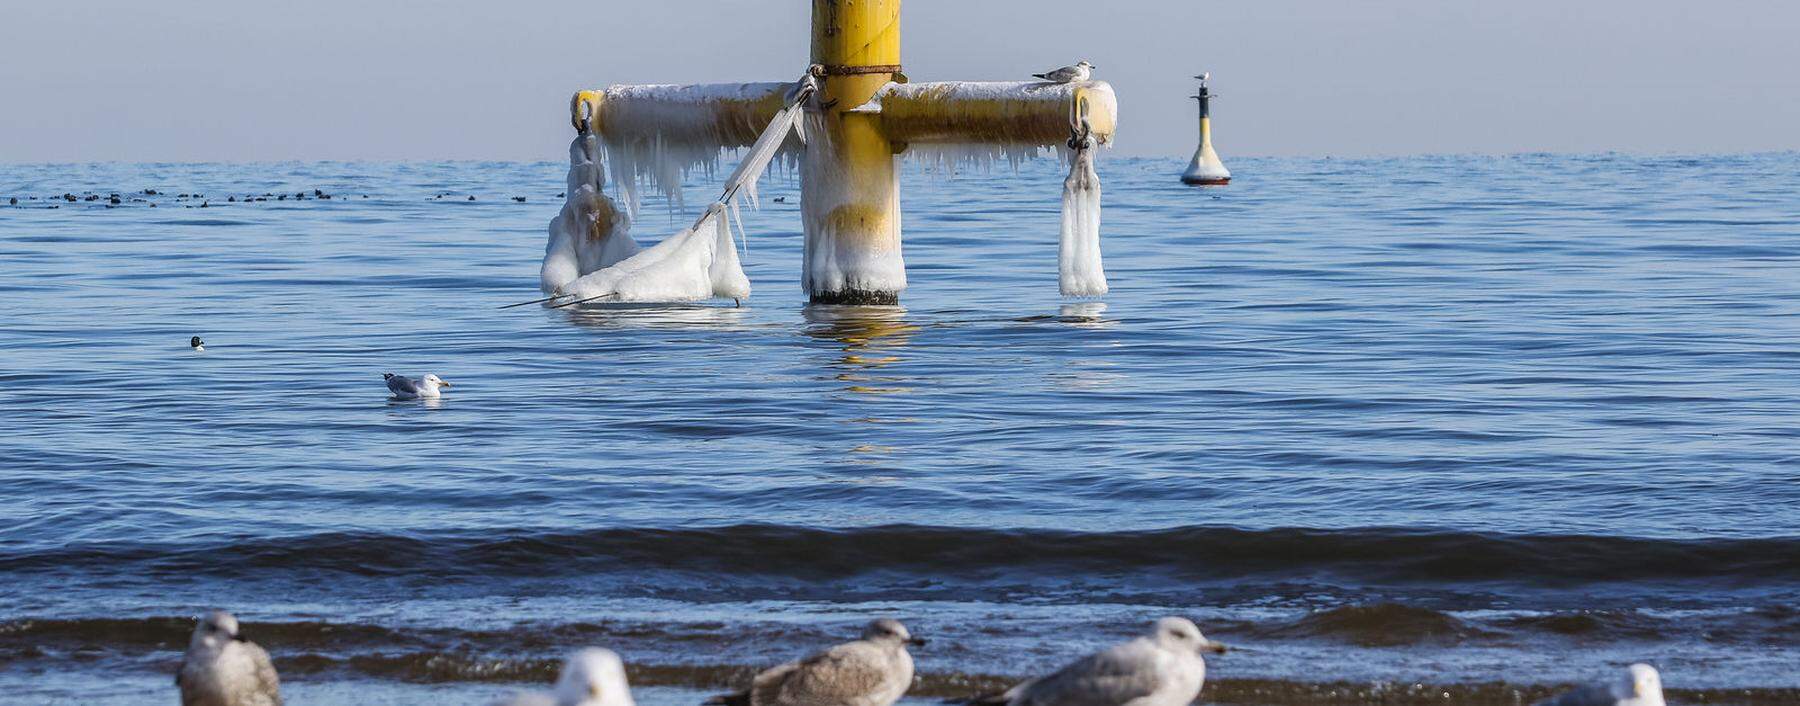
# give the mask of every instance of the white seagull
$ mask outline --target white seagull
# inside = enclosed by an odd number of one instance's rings
[[[925,640],[914,638],[899,621],[885,618],[873,621],[863,631],[861,639],[838,645],[804,659],[774,667],[755,676],[748,690],[709,699],[706,704],[717,706],[892,706],[912,684],[913,664],[907,645],[923,645]]]
[[[1085,60],[1083,60],[1072,66],[1067,66],[1043,73],[1033,74],[1034,77],[1055,83],[1069,83],[1089,80],[1092,71],[1095,67]]]
[[[406,400],[423,398],[435,399],[440,397],[439,387],[448,388],[453,385],[428,372],[423,377],[415,379],[389,373],[382,373],[388,388],[396,399]]]
[[[572,655],[564,663],[555,686],[551,692],[527,693],[503,701],[495,702],[495,706],[635,706],[621,660],[613,651],[600,648],[586,648]]]
[[[198,623],[175,679],[180,691],[182,706],[282,706],[278,678],[266,651],[240,635],[238,619],[226,611],[213,611]]]
[[[1532,706],[1665,706],[1659,672],[1649,664],[1637,663],[1629,666],[1626,673],[1610,684],[1595,684],[1581,687],[1554,697],[1537,702]]]
[[[1048,676],[1023,682],[1002,693],[977,698],[970,703],[991,706],[1186,706],[1198,696],[1205,678],[1205,663],[1201,652],[1223,653],[1226,646],[1206,639],[1191,621],[1176,616],[1160,619],[1149,634],[1081,659]]]

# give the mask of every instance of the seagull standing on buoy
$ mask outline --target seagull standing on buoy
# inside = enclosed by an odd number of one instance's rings
[[[1095,67],[1085,60],[1083,60],[1074,65],[1063,67],[1043,73],[1033,74],[1036,78],[1055,83],[1068,83],[1085,81],[1089,80],[1092,71]]]
[[[395,399],[409,400],[414,399],[435,399],[441,397],[439,387],[448,388],[451,384],[440,379],[434,374],[427,373],[423,377],[416,379],[384,372],[383,376],[390,391]]]
[[[1198,101],[1199,117],[1199,136],[1200,142],[1188,167],[1181,177],[1183,183],[1194,185],[1224,185],[1230,183],[1231,173],[1223,164],[1212,145],[1210,119],[1210,101],[1213,96],[1206,82],[1210,79],[1210,71],[1193,77],[1201,83],[1193,98]]]

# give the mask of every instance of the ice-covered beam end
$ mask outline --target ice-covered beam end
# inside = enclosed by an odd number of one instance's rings
[[[683,176],[692,169],[710,170],[717,164],[722,151],[749,146],[783,107],[783,95],[794,88],[792,83],[763,82],[755,83],[703,85],[620,85],[577,93],[573,104],[592,106],[591,124],[606,148],[612,174],[631,210],[636,211],[642,186],[647,185],[679,201]]]
[[[1117,101],[1111,85],[1100,80],[1071,83],[1022,82],[944,82],[892,84],[877,95],[883,128],[901,151],[914,144],[985,145],[1031,149],[1061,145],[1070,140],[1072,124],[1084,121],[1098,145],[1111,143],[1117,124]]]

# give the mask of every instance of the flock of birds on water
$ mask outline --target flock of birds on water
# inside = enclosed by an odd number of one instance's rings
[[[1193,622],[1179,616],[1158,619],[1147,634],[1076,660],[1048,675],[1026,680],[1006,690],[954,701],[965,706],[1187,706],[1198,698],[1207,672],[1203,654],[1226,652],[1224,644],[1207,639]],[[912,686],[914,669],[908,647],[925,645],[897,620],[882,617],[869,623],[859,638],[757,673],[743,690],[707,699],[702,706],[892,706]],[[265,649],[245,639],[235,616],[217,610],[199,621],[175,679],[184,706],[282,706],[278,676]],[[620,656],[609,649],[589,647],[568,656],[551,691],[517,694],[492,706],[635,706]],[[1616,681],[1583,686],[1540,702],[1533,706],[1665,706],[1659,674],[1652,666],[1633,663]]]
[[[46,197],[26,196],[23,202],[18,196],[5,197],[6,206],[57,209],[65,203],[76,204],[86,202],[112,208],[142,203],[150,208],[158,208],[158,202],[150,197],[164,197],[185,208],[213,208],[212,200],[202,193],[186,193],[172,194],[151,188],[129,194],[84,192],[81,196],[71,192]],[[331,194],[319,189],[313,189],[310,193],[302,191],[293,194],[265,192],[261,194],[229,195],[222,203],[256,203],[272,201],[314,201],[349,200],[352,196]],[[424,200],[431,201],[477,201],[477,196],[448,192],[438,192]],[[526,203],[529,198],[520,194],[508,197],[514,203]],[[558,192],[555,198],[565,198],[566,192]],[[368,200],[370,195],[364,194],[357,198]]]
[[[1049,83],[1067,83],[1088,81],[1096,67],[1084,59],[1075,64],[1031,75]],[[147,204],[151,207],[158,206],[154,201],[136,196],[111,193],[104,197],[92,192],[79,197],[73,193],[65,193],[59,196],[48,197],[45,202],[66,202],[70,203],[104,201],[108,207],[124,205],[127,201]],[[271,200],[286,201],[290,197],[285,193],[264,193],[260,195],[246,195],[241,200],[246,203],[263,202]],[[199,200],[199,204],[185,203],[186,208],[210,208],[212,203],[202,194],[181,193],[176,198],[181,201],[192,199]],[[334,196],[319,189],[314,189],[310,197],[316,200],[331,200]],[[452,192],[440,192],[426,200],[435,201],[453,197]],[[309,198],[306,191],[293,194],[292,198],[298,202]],[[144,189],[141,195],[148,196],[165,195],[154,189]],[[22,205],[18,197],[8,197],[8,205],[16,207]],[[527,202],[526,196],[512,196],[510,200],[520,203]],[[235,194],[227,198],[227,203],[235,203],[240,200]],[[466,201],[476,201],[476,195],[467,195]],[[61,203],[55,203],[47,208],[59,208]],[[558,193],[556,198],[565,198],[565,193]],[[28,201],[37,201],[38,197],[27,197]],[[775,198],[776,202],[784,202],[786,198]],[[361,199],[368,199],[368,195],[362,195]]]

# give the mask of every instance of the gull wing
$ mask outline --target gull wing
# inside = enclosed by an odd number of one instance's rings
[[[258,706],[282,706],[283,701],[280,693],[278,676],[267,652],[261,646],[245,641],[242,645],[247,651],[255,665],[256,692],[263,699]]]
[[[859,641],[837,646],[806,659],[771,669],[757,677],[751,691],[751,706],[839,706],[858,703],[873,695],[892,688],[901,675],[896,673],[886,651],[870,643]]]
[[[1021,686],[1017,695],[1011,703],[1015,706],[1116,706],[1153,694],[1169,677],[1162,657],[1154,646],[1142,641],[1132,641],[1083,658],[1050,675]]]
[[[405,376],[396,375],[386,379],[387,388],[396,395],[418,395],[420,390],[418,383],[412,379]]]

